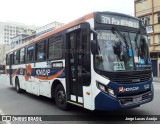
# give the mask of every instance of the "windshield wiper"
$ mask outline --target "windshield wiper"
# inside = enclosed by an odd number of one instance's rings
[[[124,42],[128,51],[129,47],[129,46],[126,39],[125,35],[122,35],[120,31],[115,27],[113,26],[111,30],[112,32],[118,34],[120,37]]]

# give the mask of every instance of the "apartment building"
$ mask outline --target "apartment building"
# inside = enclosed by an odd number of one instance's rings
[[[35,32],[34,34],[30,35],[22,34],[16,36],[12,38],[11,39],[11,47],[13,50],[13,48],[18,46],[19,45],[24,43],[35,38],[36,36]]]
[[[11,22],[0,22],[0,44],[11,44],[11,38],[21,34],[32,35],[34,32],[35,34],[36,27],[34,26],[29,26],[21,23]]]
[[[45,33],[55,29],[64,25],[64,23],[59,22],[55,21],[54,22],[47,24],[36,29],[36,36],[39,36]]]
[[[64,23],[62,23],[54,21],[54,22],[47,24],[43,26],[39,27],[35,30],[34,34],[31,35],[23,34],[18,35],[12,38],[11,39],[11,47],[13,48],[30,40],[36,37],[40,36],[45,33],[55,29],[59,27],[64,25]]]
[[[17,36],[18,34],[18,36],[22,34],[25,34],[26,36],[30,35],[35,34],[35,31],[37,27],[33,26],[29,26],[21,23],[11,22],[0,22],[0,64],[5,64],[5,55],[7,51],[11,49],[11,40],[12,38]]]
[[[148,33],[149,47],[151,59],[152,60],[153,74],[155,76],[160,76],[160,0],[136,0],[134,1],[135,11],[135,16],[141,19],[146,27],[147,33]]]

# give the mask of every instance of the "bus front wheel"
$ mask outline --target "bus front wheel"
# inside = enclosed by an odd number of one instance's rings
[[[55,89],[55,99],[56,105],[57,105],[59,109],[63,110],[67,110],[68,108],[68,103],[66,101],[66,96],[63,86],[60,84],[58,84]]]

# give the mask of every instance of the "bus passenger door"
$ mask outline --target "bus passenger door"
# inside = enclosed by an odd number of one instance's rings
[[[67,78],[66,82],[67,92],[67,100],[73,103],[75,103],[83,106],[83,86],[88,83],[90,82],[90,59],[89,48],[87,48],[88,45],[86,37],[83,35],[89,36],[87,31],[88,31],[87,29],[83,29],[83,24],[82,24],[78,27],[82,27],[78,29],[68,33],[67,35],[67,39],[66,60],[66,74]],[[84,26],[85,28],[90,25],[86,24]]]

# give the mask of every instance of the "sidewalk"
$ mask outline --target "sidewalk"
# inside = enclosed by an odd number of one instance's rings
[[[157,82],[160,83],[160,77],[153,77],[153,82]]]

